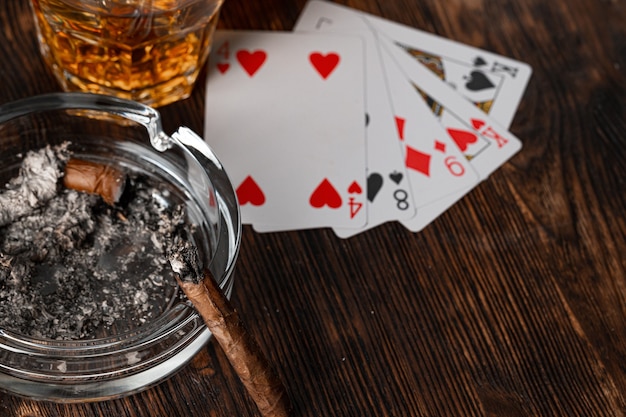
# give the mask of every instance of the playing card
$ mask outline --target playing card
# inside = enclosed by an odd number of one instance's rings
[[[263,226],[266,231],[302,229],[318,227],[361,227],[367,222],[365,161],[363,43],[356,37],[249,31],[218,31],[215,36],[213,50],[210,57],[206,93],[205,139],[220,157],[236,189],[244,223]]]
[[[459,149],[466,157],[481,179],[484,179],[516,153],[521,147],[521,142],[512,134],[498,124],[477,107],[456,93],[453,89],[425,67],[415,62],[407,52],[392,41],[379,34],[379,43],[381,47],[384,65],[387,71],[395,77],[388,76],[391,85],[400,72],[404,74],[405,78],[411,83],[416,96],[436,107],[436,114],[442,126],[450,135]],[[428,205],[425,209],[419,208],[416,217],[401,223],[414,232],[419,230],[468,192],[472,188],[468,188],[449,195],[443,199]]]
[[[423,66],[414,62],[404,49],[400,48],[392,41],[381,36],[378,42],[391,59],[384,60],[386,69],[396,65],[415,87],[415,91],[426,101],[435,103],[438,110],[437,115],[441,123],[460,149],[470,161],[472,165],[481,178],[485,178],[517,152],[521,147],[521,142],[512,134],[471,103],[460,96],[447,84],[442,81],[434,74]]]
[[[410,56],[452,87],[460,95],[466,98],[487,113],[504,128],[509,128],[533,70],[525,63],[416,29],[372,15],[365,15],[366,20],[370,23],[376,32],[381,33],[403,48]]]
[[[362,15],[376,32],[382,33],[405,47],[416,61],[422,63],[444,81],[455,88],[457,92],[477,105],[505,128],[509,127],[528,83],[532,71],[528,64],[448,39],[340,5],[320,0],[309,0],[305,10],[309,15],[321,17],[318,26],[331,25],[337,13],[348,13]]]
[[[387,51],[381,48],[381,56],[386,75],[388,88],[391,98],[398,139],[404,147],[404,157],[419,214],[421,208],[458,191],[469,189],[479,181],[479,177],[469,161],[440,122],[430,110],[426,102],[412,83],[395,63]]]
[[[407,174],[400,142],[396,140],[397,136],[379,53],[373,33],[361,16],[344,8],[332,8],[332,15],[317,15],[315,10],[306,6],[293,30],[300,31],[348,34],[360,36],[365,44],[365,82],[367,155],[367,188],[368,222],[362,229],[333,229],[339,237],[349,237],[390,220],[407,219],[415,216],[415,206],[410,181]]]

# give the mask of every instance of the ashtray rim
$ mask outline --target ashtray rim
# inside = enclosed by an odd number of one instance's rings
[[[210,338],[210,333],[195,310],[184,323],[167,328],[170,321],[165,317],[159,317],[165,326],[159,328],[161,338],[181,331],[180,326],[189,325],[189,338],[173,343],[171,350],[163,353],[163,358],[152,358],[152,363],[147,364],[136,362],[118,372],[89,373],[84,375],[73,373],[68,375],[66,370],[57,374],[51,371],[24,373],[6,364],[4,358],[9,354],[32,356],[33,351],[27,348],[35,346],[47,349],[50,361],[58,361],[60,367],[67,367],[67,360],[83,360],[93,354],[100,357],[121,352],[107,350],[123,335],[93,340],[59,341],[26,337],[0,329],[0,390],[32,399],[65,402],[98,401],[120,397],[145,389],[162,381],[184,366]],[[104,111],[129,119],[145,127],[150,138],[150,146],[158,152],[165,152],[173,147],[181,150],[198,163],[214,188],[215,201],[217,206],[219,230],[214,253],[225,253],[226,259],[223,271],[219,273],[220,285],[228,297],[231,294],[236,260],[240,250],[242,226],[236,194],[228,177],[218,158],[203,139],[187,128],[181,128],[171,136],[163,133],[159,112],[145,105],[127,100],[90,93],[52,93],[19,100],[0,106],[0,124],[22,115],[50,110],[69,109]],[[130,344],[124,349],[131,351]]]

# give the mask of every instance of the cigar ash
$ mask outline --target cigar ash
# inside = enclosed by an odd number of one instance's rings
[[[100,196],[74,191],[58,185],[52,198],[34,205],[27,213],[0,227],[0,327],[23,335],[51,339],[75,340],[96,338],[134,329],[161,314],[171,302],[180,297],[166,253],[170,231],[183,221],[182,208],[168,204],[167,191],[161,191],[153,179],[132,174],[128,180],[124,205],[120,208],[107,205]],[[7,193],[0,192],[0,200],[5,197]],[[29,178],[22,178],[22,182],[28,183]],[[59,164],[52,159],[50,164]]]

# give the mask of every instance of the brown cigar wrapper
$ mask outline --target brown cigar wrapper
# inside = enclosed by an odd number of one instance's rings
[[[287,417],[291,409],[290,402],[283,384],[254,340],[248,333],[238,315],[213,278],[207,270],[202,282],[184,281],[176,277],[178,283],[201,316],[217,342],[219,343],[243,384],[254,401],[263,417]],[[122,195],[126,179],[122,172],[106,165],[78,159],[70,159],[65,168],[64,185],[68,188],[83,192],[100,195],[107,204],[114,205]]]
[[[249,335],[237,313],[211,276],[207,274],[203,282],[197,283],[183,281],[177,277],[178,283],[201,316],[216,340],[222,348],[231,364],[257,406],[262,416],[267,417],[287,417],[291,409],[290,402],[280,378],[276,375],[268,361],[253,338]]]
[[[70,159],[67,163],[65,168],[64,183],[65,187],[87,193],[100,195],[107,204],[112,205],[118,202],[124,190],[125,182],[125,175],[120,171],[108,165],[100,164],[94,162],[77,159]]]

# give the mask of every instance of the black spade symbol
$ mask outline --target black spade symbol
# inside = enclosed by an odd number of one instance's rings
[[[392,181],[397,184],[400,184],[403,178],[403,174],[399,172],[395,171],[394,170],[389,176]]]
[[[378,193],[382,187],[383,183],[383,177],[377,173],[373,173],[368,176],[367,183],[367,199],[372,203]]]
[[[483,66],[487,64],[487,62],[481,57],[476,57],[473,62],[475,67]]]
[[[466,89],[473,91],[478,91],[486,89],[496,87],[487,77],[483,72],[476,70],[470,73],[469,80],[466,84]]]

